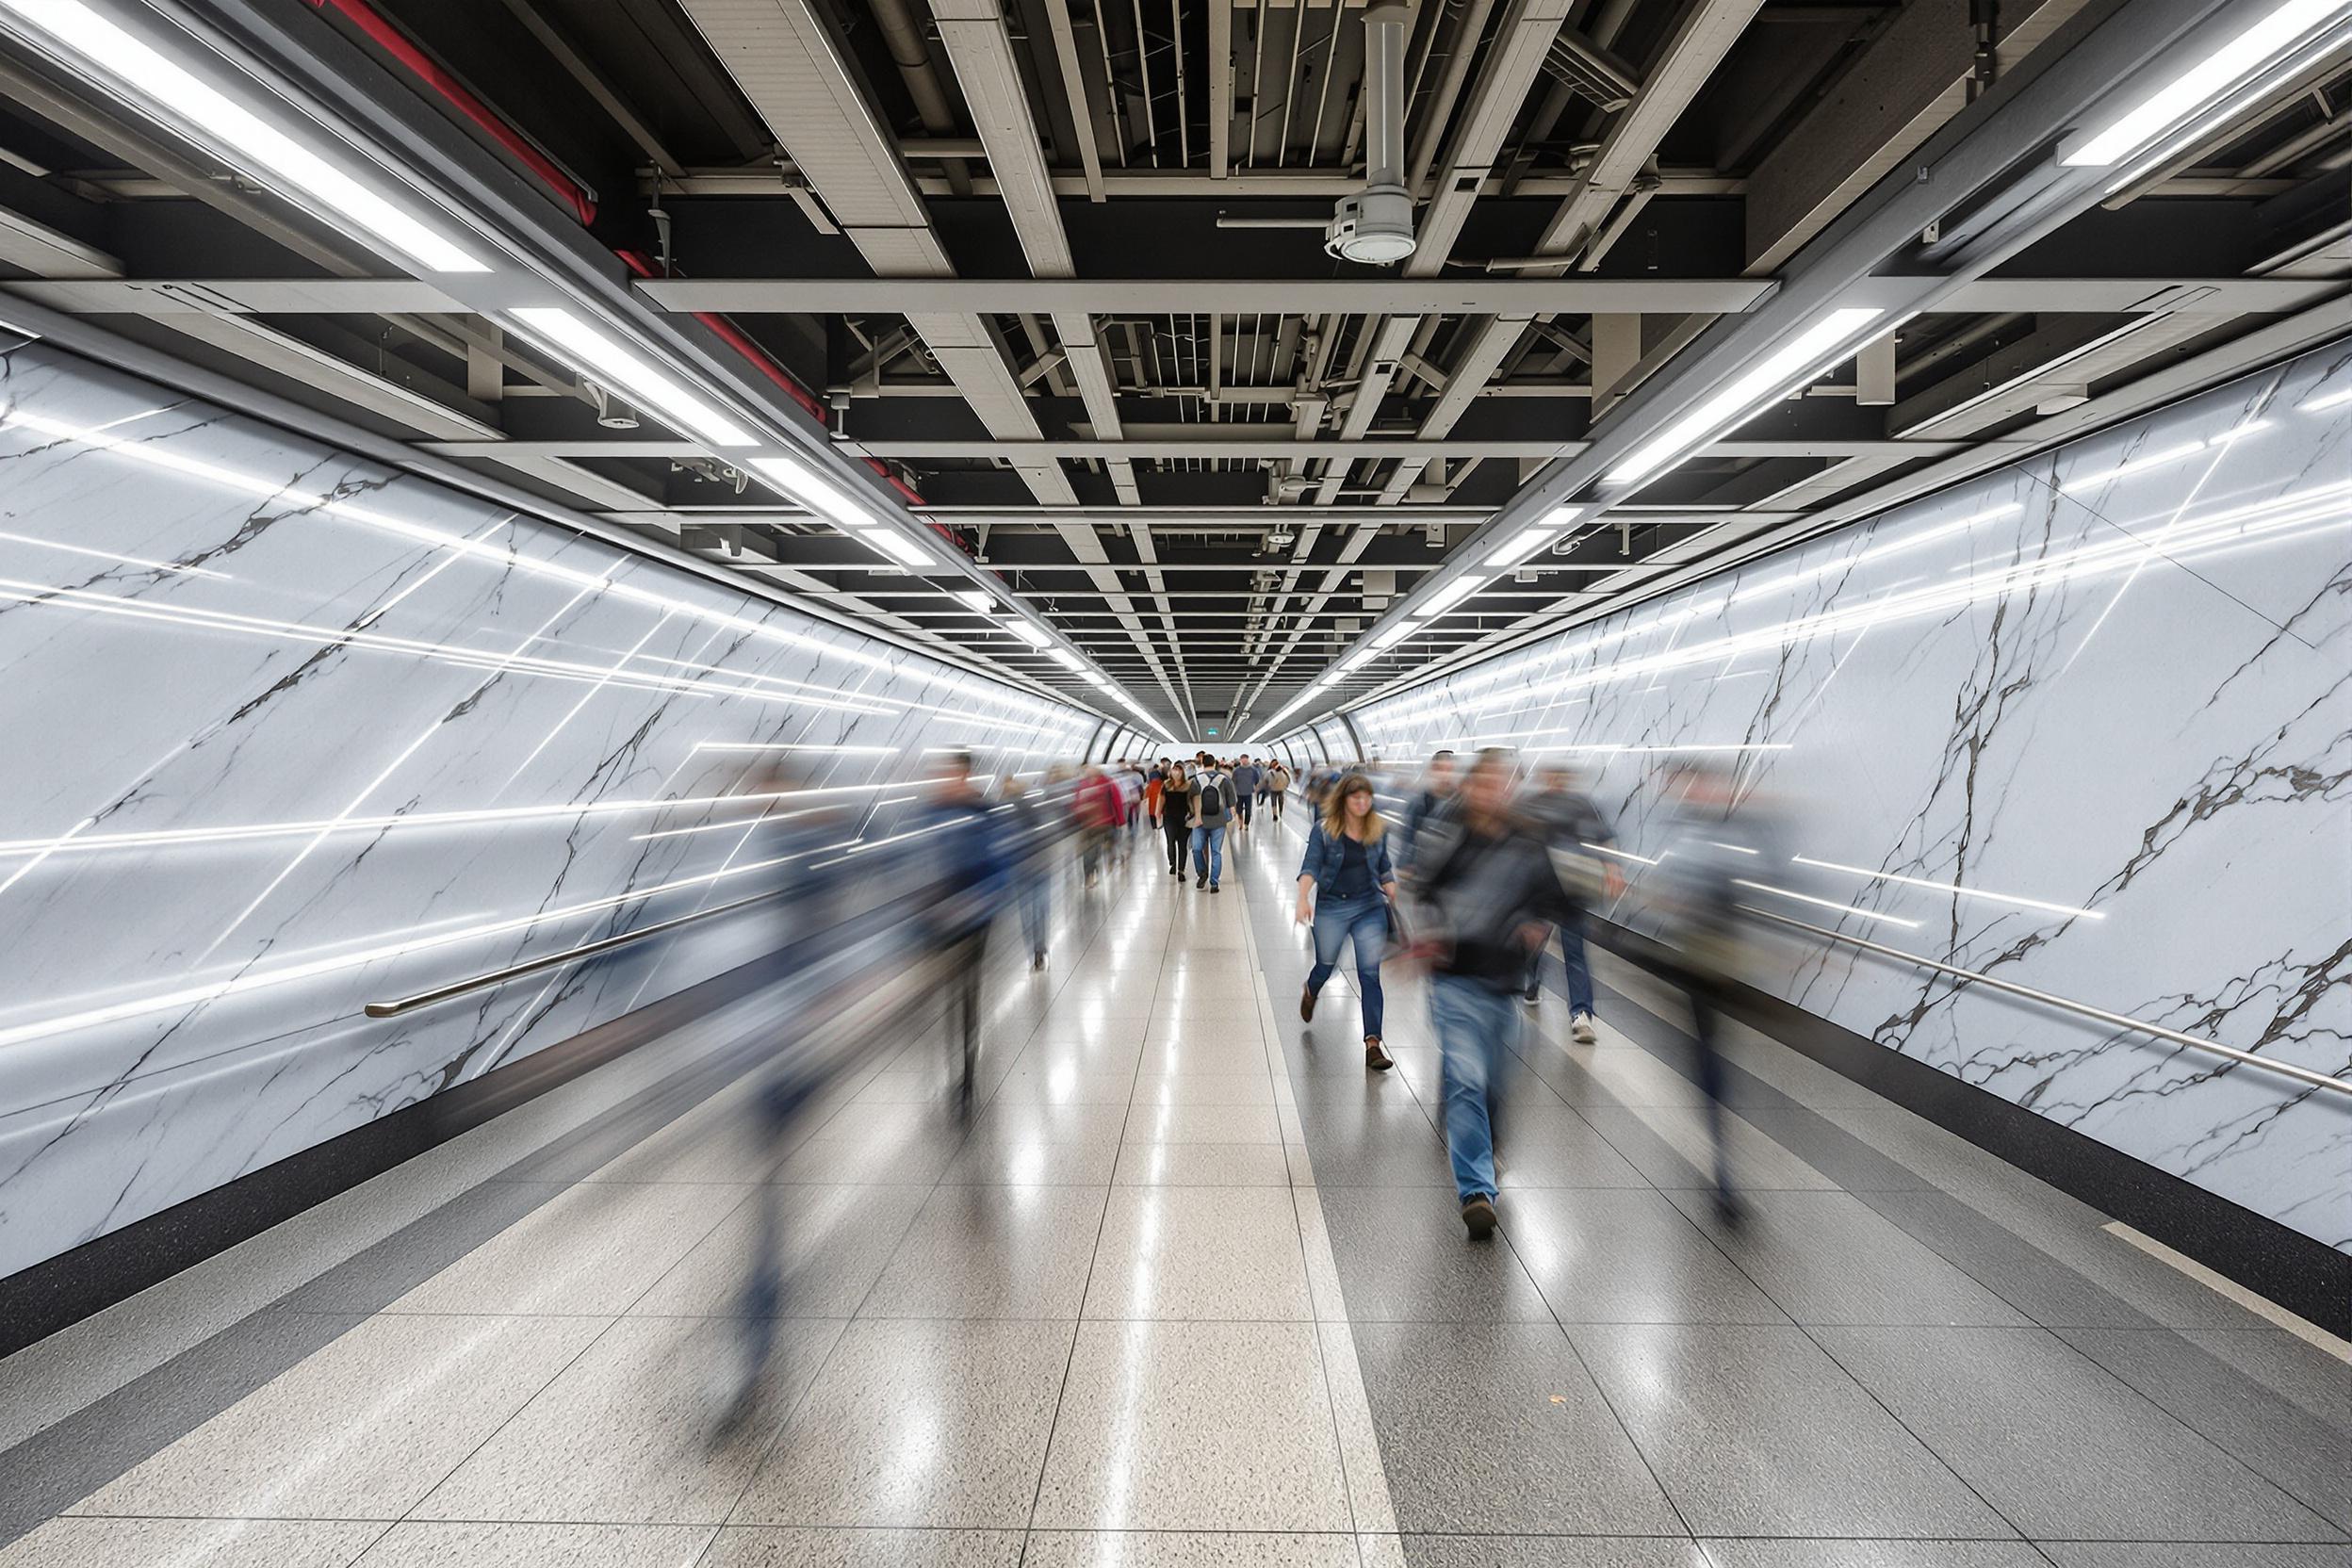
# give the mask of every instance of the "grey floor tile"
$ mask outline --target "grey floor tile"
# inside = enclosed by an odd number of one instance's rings
[[[1052,1104],[1128,1104],[1135,1091],[1135,1075],[1132,1066],[1121,1070],[1090,1070],[1072,1065],[1045,1066],[1040,1071],[1019,1068],[1005,1077],[990,1103],[1004,1105],[1030,1103]]]
[[[2352,1529],[2352,1431],[2315,1417],[2170,1330],[2063,1330],[2060,1336],[2180,1421],[2342,1528]]]
[[[1070,1348],[1071,1323],[996,1320],[980,1322],[867,1321],[850,1326],[758,1473],[729,1523],[849,1527],[878,1526],[1017,1528],[1027,1524]]]
[[[970,1133],[973,1141],[1038,1142],[1118,1142],[1131,1116],[1127,1103],[1101,1104],[1083,1103],[1064,1104],[999,1102],[986,1105],[975,1118]]]
[[[1619,1108],[1579,1107],[1582,1115],[1646,1177],[1662,1188],[1703,1189],[1713,1186],[1714,1148],[1704,1106],[1663,1104]],[[1832,1190],[1837,1184],[1733,1112],[1726,1111],[1721,1119],[1734,1185],[1742,1190]]]
[[[1203,1106],[1261,1106],[1274,1103],[1274,1085],[1268,1070],[1263,1064],[1254,1070],[1237,1072],[1183,1071],[1139,1076],[1135,1087],[1135,1100],[1139,1111],[1145,1107],[1163,1105]]]
[[[1788,1317],[1682,1212],[1658,1192],[1634,1189],[1532,1190],[1510,1192],[1503,1202],[1503,1233],[1557,1315],[1564,1322],[1787,1323]]]
[[[415,1511],[414,1518],[434,1520],[719,1524],[748,1479],[757,1453],[749,1444],[713,1445],[711,1440],[739,1352],[732,1323],[713,1319],[629,1319],[616,1324],[527,1407],[463,1462]],[[833,1320],[779,1321],[765,1414],[772,1421],[791,1407],[842,1329]]]
[[[967,1142],[939,1178],[942,1186],[1057,1185],[1071,1186],[1101,1186],[1109,1181],[1122,1152],[1119,1144],[1102,1139],[1079,1142],[1052,1141],[1008,1135],[976,1137]]]
[[[395,1526],[369,1549],[359,1568],[685,1568],[699,1561],[714,1532],[710,1526],[636,1526],[527,1523],[452,1523],[411,1522]]]
[[[2352,1367],[2283,1330],[2266,1324],[2243,1330],[2182,1329],[2182,1336],[2340,1430],[2352,1429]]]
[[[1021,1568],[1360,1568],[1356,1538],[1344,1533],[1123,1531],[1110,1532],[1033,1530]]]
[[[861,1315],[882,1317],[1007,1317],[1073,1318],[1079,1315],[1104,1204],[1104,1188],[1092,1186],[1004,1185],[943,1185],[934,1192],[912,1223],[867,1299]]]
[[[616,1314],[625,1310],[702,1239],[747,1195],[749,1187],[680,1184],[581,1184],[562,1193],[399,1298],[384,1310],[396,1314]]]
[[[365,1321],[75,1505],[72,1511],[93,1514],[399,1519],[604,1331],[606,1318],[385,1315]]]
[[[1413,1535],[1402,1537],[1401,1561],[1410,1568],[1707,1568],[1695,1544],[1691,1541],[1657,1538],[1481,1535]]]
[[[1500,1163],[1498,1184],[1506,1193],[1528,1187],[1617,1187],[1648,1189],[1652,1184],[1578,1113],[1564,1106],[1550,1109],[1515,1106],[1507,1109],[1495,1124],[1495,1146]]]
[[[2004,1538],[2016,1533],[1798,1328],[1619,1324],[1572,1327],[1569,1337],[1691,1531],[1704,1536]]]
[[[785,1273],[780,1313],[784,1315],[847,1318],[855,1314],[929,1193],[922,1186],[823,1186],[810,1184],[771,1186]],[[761,1220],[758,1211],[764,1195],[755,1194],[753,1200],[740,1205],[630,1308],[630,1315],[726,1315],[740,1310]]]
[[[695,1568],[1016,1568],[1021,1560],[1022,1535],[1017,1530],[878,1528],[849,1529],[737,1526],[723,1529]]]
[[[1103,1322],[1081,1324],[1035,1514],[1038,1528],[1335,1531],[1351,1524],[1317,1337],[1313,1325],[1200,1322]]]
[[[1443,1197],[1389,1189],[1325,1187],[1299,1197],[1308,1202],[1318,1199],[1351,1321],[1549,1321],[1552,1314],[1510,1247],[1469,1245],[1454,1206]]]
[[[1428,1117],[1411,1102],[1368,1109],[1360,1103],[1340,1107],[1310,1098],[1302,1090],[1298,1110],[1316,1181],[1321,1184],[1361,1186],[1437,1186],[1451,1190],[1454,1184],[1445,1149]]]
[[[1088,1318],[1200,1318],[1307,1321],[1313,1316],[1291,1189],[1286,1185],[1266,1187],[1123,1186],[1112,1189],[1082,1314]]]
[[[347,1568],[387,1526],[380,1522],[167,1518],[67,1518],[53,1519],[0,1550],[0,1568]]]
[[[1933,1190],[1930,1181],[1835,1125],[1831,1117],[1804,1106],[1788,1102],[1760,1103],[1752,1102],[1739,1105],[1738,1114],[1749,1125],[1843,1189],[1858,1193]]]
[[[1856,1198],[2045,1327],[2153,1328],[2155,1322],[2099,1285],[1950,1194],[1932,1189],[1856,1192]]]
[[[1116,1185],[1255,1186],[1289,1184],[1289,1165],[1280,1146],[1254,1143],[1153,1143],[1122,1145],[1112,1179]]]
[[[1848,1193],[1777,1191],[1742,1193],[1745,1217],[1737,1226],[1726,1225],[1714,1212],[1709,1193],[1674,1190],[1667,1195],[1795,1320],[1805,1324],[2021,1325],[2029,1319]]]
[[[869,1139],[854,1135],[814,1136],[799,1144],[776,1165],[772,1180],[779,1184],[834,1185],[874,1182],[887,1178],[891,1184],[923,1185],[938,1181],[962,1149],[961,1135],[942,1129],[928,1129],[881,1139]]]
[[[2043,1542],[2042,1548],[2056,1568],[2343,1568],[2346,1556],[2341,1545],[2262,1544],[2149,1544]]]
[[[1564,1102],[1578,1108],[1617,1109],[1648,1106],[1697,1106],[1705,1104],[1706,1093],[1691,1079],[1648,1052],[1631,1045],[1555,1047],[1530,1042],[1524,1050],[1529,1065]]]
[[[2048,1568],[2048,1560],[2034,1546],[2018,1541],[1987,1541],[1820,1540],[1774,1541],[1752,1540],[1705,1540],[1701,1544],[1711,1568]]]
[[[1279,1146],[1282,1139],[1276,1109],[1272,1104],[1179,1105],[1137,1103],[1126,1126],[1124,1140],[1127,1144],[1252,1142]]]
[[[1405,1531],[1642,1535],[1679,1533],[1680,1527],[1667,1500],[1556,1326],[1459,1324],[1434,1334],[1426,1326],[1359,1324],[1352,1331],[1398,1523]]]
[[[2327,1523],[2191,1431],[2053,1334],[2039,1329],[1828,1329],[1816,1331],[1824,1347],[1901,1420],[2030,1539],[2135,1541],[2323,1541],[2336,1538]]]

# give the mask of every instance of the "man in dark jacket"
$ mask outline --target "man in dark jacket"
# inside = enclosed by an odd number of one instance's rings
[[[1416,950],[1430,961],[1429,1015],[1442,1050],[1441,1079],[1447,1143],[1465,1225],[1474,1240],[1490,1236],[1496,1224],[1494,1159],[1495,1091],[1520,1022],[1512,997],[1522,985],[1529,954],[1548,929],[1572,912],[1542,839],[1510,807],[1515,769],[1508,751],[1491,749],[1480,753],[1454,799],[1431,816],[1416,847],[1411,893]]]
[[[1191,843],[1197,888],[1204,886],[1212,892],[1218,892],[1227,826],[1233,811],[1234,790],[1230,776],[1211,760],[1192,777],[1188,797],[1191,808]]]

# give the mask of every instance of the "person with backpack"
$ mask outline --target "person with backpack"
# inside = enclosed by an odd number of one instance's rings
[[[1195,776],[1188,797],[1191,805],[1191,843],[1197,889],[1204,886],[1213,893],[1219,890],[1226,830],[1233,810],[1233,783],[1228,775],[1203,753],[1202,771]]]

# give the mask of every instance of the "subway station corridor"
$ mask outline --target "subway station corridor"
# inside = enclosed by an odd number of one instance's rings
[[[1573,1044],[1557,993],[1529,1012],[1506,1094],[1499,1234],[1465,1240],[1431,1110],[1437,1067],[1417,988],[1391,966],[1388,1074],[1365,1073],[1345,971],[1303,1026],[1296,993],[1308,958],[1288,913],[1300,843],[1298,811],[1237,839],[1220,894],[1168,877],[1148,832],[1094,890],[1063,882],[1043,971],[999,944],[990,966],[982,1102],[967,1134],[947,1112],[939,1039],[909,1038],[809,1116],[791,1147],[760,1149],[723,1007],[0,1364],[0,1564],[6,1568],[970,1565],[1861,1568],[2339,1568],[2352,1524],[2352,1385],[2335,1354],[2103,1229],[2105,1217],[1770,1038],[1735,1029],[1727,1104],[1745,1224],[1727,1230],[1708,1204],[1704,1131],[1678,1007],[1631,968],[1598,953],[1599,1040]],[[793,1257],[773,1380],[743,1430],[713,1441],[754,1208],[774,1192]]]

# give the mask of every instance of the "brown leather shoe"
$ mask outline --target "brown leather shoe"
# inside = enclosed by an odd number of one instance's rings
[[[1299,1011],[1302,1021],[1312,1021],[1317,999],[1312,988],[1302,986]]]
[[[1470,1238],[1474,1240],[1485,1240],[1493,1234],[1497,1223],[1497,1217],[1492,1200],[1478,1195],[1462,1204],[1462,1216]]]
[[[1379,1036],[1367,1036],[1364,1040],[1365,1063],[1367,1070],[1384,1070],[1393,1067],[1393,1059],[1383,1051]]]

